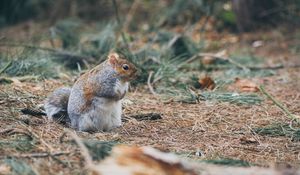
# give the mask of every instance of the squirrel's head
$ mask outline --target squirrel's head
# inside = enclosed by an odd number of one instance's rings
[[[116,71],[119,77],[124,81],[128,82],[135,79],[137,75],[137,68],[132,63],[127,60],[122,56],[116,53],[110,53],[108,56],[108,63],[112,65],[112,66]]]

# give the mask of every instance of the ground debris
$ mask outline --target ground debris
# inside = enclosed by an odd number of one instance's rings
[[[199,78],[198,82],[200,86],[201,89],[205,89],[212,90],[216,87],[216,85],[212,78],[208,76],[203,77],[205,78]]]
[[[242,79],[236,78],[234,84],[234,85],[238,91],[243,92],[258,92],[259,90],[259,89],[258,85],[254,82],[250,80],[244,79]]]
[[[20,160],[12,159],[5,159],[4,162],[11,167],[12,174],[16,174],[16,175],[20,174],[25,175],[36,175],[35,171],[32,168],[32,167],[25,162]]]
[[[225,92],[224,93],[220,92],[202,92],[200,95],[200,100],[216,100],[224,102],[228,102],[240,105],[255,105],[260,104],[263,100],[262,98],[255,94],[246,94]]]
[[[298,128],[293,128],[291,125],[282,123],[274,123],[276,124],[272,124],[265,127],[262,127],[254,128],[253,131],[258,134],[263,135],[269,136],[272,137],[277,137],[282,136],[290,138],[291,140],[296,142],[299,141],[300,141],[300,129]]]
[[[158,113],[146,113],[144,114],[138,114],[129,116],[128,118],[133,118],[137,120],[137,121],[150,120],[148,121],[162,119],[162,115]],[[127,121],[126,119],[123,120]]]

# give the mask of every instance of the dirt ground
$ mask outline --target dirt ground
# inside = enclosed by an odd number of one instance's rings
[[[162,119],[150,121],[139,121],[132,119],[125,123],[121,127],[110,132],[100,133],[90,133],[78,132],[79,136],[85,139],[95,139],[105,141],[115,141],[130,145],[147,145],[167,151],[174,152],[194,160],[205,160],[223,158],[241,159],[254,165],[270,167],[280,164],[289,165],[296,167],[300,167],[299,161],[300,157],[300,142],[284,136],[273,137],[260,135],[253,132],[254,128],[263,127],[276,123],[285,123],[289,124],[291,120],[271,101],[267,99],[260,105],[237,105],[229,103],[201,101],[195,104],[167,101],[157,96],[151,95],[146,86],[130,92],[125,98],[124,112],[125,116],[148,113],[158,113],[162,114]],[[48,93],[63,85],[72,85],[72,79],[65,78],[56,80],[52,79],[35,82],[22,82],[16,81],[10,84],[0,84],[0,135],[1,143],[17,139],[19,135],[27,135],[35,140],[33,148],[29,151],[17,149],[12,146],[1,144],[0,149],[0,157],[3,162],[6,157],[14,157],[25,161],[31,165],[36,172],[55,174],[65,173],[80,174],[84,163],[77,147],[69,142],[70,138],[64,135],[66,128],[58,123],[50,123],[43,118],[24,115],[19,110],[28,107],[35,107],[42,103]],[[294,40],[277,33],[268,33],[260,32],[259,35],[255,34],[244,35],[244,44],[234,43],[228,46],[229,53],[248,48],[257,55],[265,58],[267,64],[282,63],[286,65],[299,64],[299,55],[291,53],[289,47],[294,44]],[[300,115],[300,67],[295,68],[285,68],[277,70],[275,75],[270,77],[255,78],[256,82],[263,84],[268,92],[289,109],[292,114]],[[263,36],[269,37],[264,46],[257,48],[251,47],[252,42]],[[202,156],[195,156],[201,151]],[[262,93],[257,92],[260,96],[265,97]]]

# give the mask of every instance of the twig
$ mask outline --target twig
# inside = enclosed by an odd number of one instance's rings
[[[177,34],[168,42],[167,46],[163,49],[166,50],[170,49],[179,38],[183,36],[184,35]]]
[[[208,22],[210,17],[212,16],[208,15],[205,17],[204,23],[200,29],[200,33],[202,34],[203,33],[205,32],[205,28]],[[201,36],[202,36],[203,35],[201,35]]]
[[[24,130],[17,128],[7,128],[9,129],[5,129],[0,131],[0,135],[5,135],[5,134],[9,135],[16,134],[23,134],[28,136],[32,138],[34,138],[32,134],[25,130]]]
[[[291,65],[287,66],[282,65],[270,66],[262,66],[258,67],[250,66],[245,66],[235,61],[228,57],[224,57],[216,55],[212,53],[199,53],[194,55],[184,62],[178,65],[177,67],[180,68],[184,65],[188,63],[190,63],[197,59],[199,57],[203,57],[207,56],[216,58],[221,59],[225,61],[227,61],[232,64],[242,69],[247,71],[252,70],[272,69],[274,70],[278,69],[289,68],[295,68],[300,67],[300,64]]]
[[[0,43],[0,46],[15,47],[23,47],[32,49],[36,49],[43,50],[51,52],[62,52],[59,50],[50,48],[42,47],[37,46],[28,44],[23,44],[7,43]]]
[[[128,116],[131,118],[135,118],[137,121],[150,120],[155,120],[162,119],[161,114],[157,113],[149,113],[145,114],[140,114]]]
[[[42,137],[38,137],[40,136],[35,133],[34,134],[34,130],[33,132],[31,128],[26,129],[37,139],[41,142],[39,143],[41,143],[47,147],[48,149],[48,151],[49,149],[51,153],[54,149],[51,145],[49,145]]]
[[[300,67],[300,64],[293,64],[295,65],[290,65],[286,66],[282,65],[270,66],[253,67],[247,67],[251,70],[255,70],[268,69],[274,70],[286,68],[296,68]]]
[[[148,113],[144,114],[139,114],[127,116],[122,116],[122,122],[127,122],[132,119],[134,119],[138,121],[142,121],[147,120],[145,121],[157,120],[162,119],[162,114],[156,113]]]
[[[87,148],[86,147],[80,139],[76,134],[70,131],[67,132],[70,134],[70,135],[75,141],[79,147],[81,151],[81,153],[84,158],[87,165],[87,169],[88,167],[89,169],[97,171],[94,164],[93,163],[92,159]]]
[[[139,2],[139,0],[134,0],[134,2],[133,2],[129,11],[127,15],[126,19],[124,23],[124,30],[127,31],[128,31],[129,26],[137,9],[139,5],[140,0]]]
[[[153,95],[157,95],[157,94],[154,90],[151,83],[151,79],[154,72],[152,71],[150,71],[149,74],[147,82],[148,87],[150,91]]]
[[[126,39],[124,32],[122,30],[123,26],[121,20],[119,16],[118,8],[116,0],[112,0],[115,11],[117,21],[121,35],[123,41],[127,49],[128,47],[129,49],[129,45]]]
[[[73,152],[57,152],[55,153],[35,153],[25,154],[15,155],[11,155],[1,156],[0,158],[3,159],[8,157],[23,158],[40,158],[47,157],[58,156],[71,154]]]
[[[295,120],[298,122],[299,122],[299,117],[293,114],[284,106],[272,96],[267,92],[266,91],[264,87],[262,86],[259,87],[259,88],[261,92],[265,95],[272,101],[273,101],[273,103],[283,111],[290,119]]]
[[[51,48],[43,47],[27,44],[23,44],[7,43],[0,43],[0,46],[15,47],[22,47],[32,49],[43,50],[48,52],[52,52],[58,56],[64,56],[72,58],[77,58],[85,60],[86,59],[90,59],[91,57],[83,55],[75,54],[67,51],[55,49]]]
[[[23,108],[22,110],[21,108],[21,112],[26,115],[29,115],[34,116],[40,118],[40,116],[46,116],[46,113],[45,112],[40,110],[27,108]]]
[[[185,64],[188,63],[192,62],[193,61],[199,57],[203,57],[207,56],[221,59],[226,61],[226,60],[232,64],[246,71],[249,71],[249,68],[235,61],[228,57],[224,57],[216,55],[217,54],[207,53],[199,53],[195,55],[194,55],[183,63],[179,65],[180,67]]]
[[[244,66],[241,64],[235,61],[228,57],[227,59],[229,63],[230,63],[238,67],[243,69],[245,71],[250,71],[250,69],[248,67]],[[220,56],[219,58],[221,58]]]
[[[0,75],[8,69],[12,64],[12,60],[8,62],[0,71]]]

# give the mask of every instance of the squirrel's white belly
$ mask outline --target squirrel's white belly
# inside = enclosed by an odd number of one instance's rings
[[[121,125],[122,105],[122,100],[118,100],[110,99],[102,97],[94,97],[92,104],[92,108],[95,110],[91,110],[83,116],[81,121],[79,125],[79,130],[84,130],[82,131],[91,130],[108,130],[112,129]],[[114,91],[125,95],[128,89],[128,83],[123,83],[117,80],[115,88],[114,86]]]
[[[81,122],[81,126],[79,126],[80,130],[108,130],[112,129],[121,125],[122,105],[121,100],[115,101],[113,101],[110,99],[100,97],[96,97],[93,101],[93,108],[95,109],[83,115],[83,121]]]

